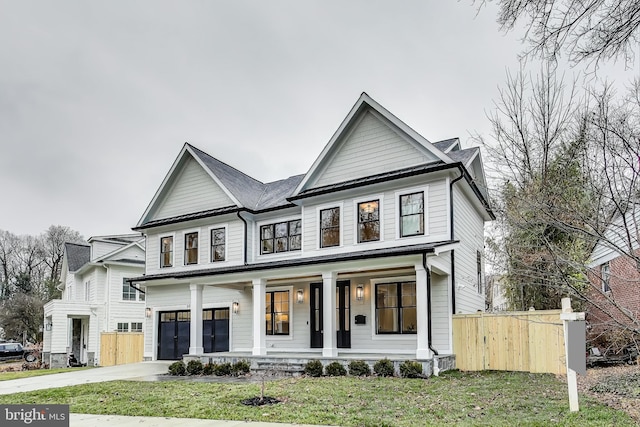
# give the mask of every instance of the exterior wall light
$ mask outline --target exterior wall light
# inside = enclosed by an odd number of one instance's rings
[[[52,329],[52,324],[51,322],[47,322],[46,324],[45,322],[45,330],[47,331],[51,331]]]
[[[152,315],[152,309],[150,307],[146,307],[145,312],[145,314],[146,318],[150,318]]]
[[[301,304],[302,303],[304,302],[304,290],[302,289],[298,289],[297,292],[297,303]]]
[[[364,285],[360,284],[356,287],[356,298],[358,301],[362,301],[364,297]]]
[[[232,304],[232,309],[234,314],[237,314],[239,310],[239,302],[235,301]]]

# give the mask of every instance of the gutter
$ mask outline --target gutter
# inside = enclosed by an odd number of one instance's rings
[[[468,174],[464,168],[460,164],[459,168],[461,172],[460,176],[451,181],[449,186],[450,208],[450,238],[453,239],[454,233],[454,212],[453,189],[454,184],[460,180]],[[450,253],[451,273],[451,292],[452,314],[455,314],[456,310],[456,295],[455,260],[455,250],[452,249]],[[492,217],[494,215],[491,213]]]
[[[238,218],[243,222],[244,226],[244,242],[243,255],[244,265],[247,265],[247,252],[248,244],[247,240],[248,236],[248,225],[246,221],[241,215],[241,210],[238,210],[237,213]]]
[[[432,337],[432,315],[431,308],[432,304],[431,295],[431,272],[427,265],[427,253],[423,251],[423,259],[422,257],[423,267],[425,268],[427,276],[427,305],[428,315],[427,319],[428,347],[436,356],[439,355],[438,351],[433,348]]]

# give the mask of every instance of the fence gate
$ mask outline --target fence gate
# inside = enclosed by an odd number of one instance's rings
[[[537,373],[566,374],[563,324],[560,318],[561,310],[536,311],[491,313],[478,313],[453,316],[453,343],[457,369],[465,371],[494,370],[523,371]]]
[[[99,366],[109,366],[140,362],[144,360],[143,354],[144,342],[144,334],[141,332],[101,332],[100,349],[100,355]]]

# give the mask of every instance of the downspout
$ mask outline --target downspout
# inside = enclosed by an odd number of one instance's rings
[[[240,210],[236,212],[238,217],[244,224],[244,238],[243,242],[244,246],[243,251],[244,265],[247,265],[247,251],[248,243],[247,245],[248,231],[248,226],[246,220],[240,215],[241,211]]]
[[[450,182],[449,192],[450,202],[450,239],[454,241],[454,213],[453,190],[453,185],[458,181],[462,179],[465,173],[461,170],[461,174],[456,178]],[[455,251],[452,249],[450,253],[451,261],[451,294],[452,310],[452,314],[455,314],[456,310],[456,302],[455,259]],[[462,168],[461,164],[458,169]]]
[[[431,307],[432,303],[431,298],[431,274],[430,270],[427,266],[427,256],[425,251],[423,254],[423,266],[426,271],[427,279],[427,304],[428,316],[427,321],[428,343],[428,347],[436,356],[440,353],[432,347],[432,318]]]

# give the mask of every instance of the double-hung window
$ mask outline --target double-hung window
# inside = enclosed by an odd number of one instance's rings
[[[160,262],[160,267],[162,268],[167,267],[171,267],[173,264],[173,236],[161,237]]]
[[[404,237],[420,235],[424,235],[424,192],[420,191],[415,193],[400,195],[400,236]]]
[[[190,233],[185,233],[185,242],[184,265],[198,264],[198,232],[194,232]]]
[[[376,334],[415,334],[417,330],[416,295],[416,282],[410,282],[382,283],[376,285]]]
[[[289,291],[273,291],[271,292],[266,292],[266,311],[265,315],[266,321],[266,335],[289,335],[289,324],[290,320],[289,301]]]
[[[145,301],[145,293],[131,286],[129,282],[127,282],[127,278],[123,278],[122,291],[122,301]]]
[[[372,200],[370,201],[362,202],[357,204],[358,216],[358,242],[360,243],[380,240],[380,231],[379,200]]]
[[[266,254],[293,251],[297,251],[301,249],[301,219],[286,221],[273,224],[263,225],[260,228],[261,242],[261,254]]]
[[[324,248],[325,247],[340,246],[340,208],[338,207],[331,208],[320,210],[320,247]]]
[[[611,277],[610,268],[610,264],[611,263],[607,262],[601,265],[601,276],[602,292],[607,293],[611,291],[610,282],[610,275]]]
[[[222,228],[216,228],[211,230],[211,262],[225,261],[226,245],[226,231],[224,227]]]

